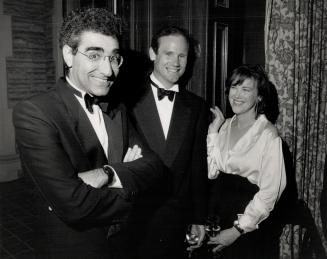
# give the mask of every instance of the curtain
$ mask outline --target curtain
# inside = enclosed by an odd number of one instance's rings
[[[320,205],[320,197],[323,187],[323,178],[326,153],[327,125],[327,0],[266,0],[265,47],[266,69],[271,80],[275,85],[279,93],[280,115],[277,122],[277,127],[282,137],[288,144],[293,156],[293,165],[295,169],[299,199],[303,199],[309,208],[326,251],[327,245],[323,235]],[[281,258],[299,258],[303,233],[300,226],[289,225],[284,228],[284,232],[281,238]]]

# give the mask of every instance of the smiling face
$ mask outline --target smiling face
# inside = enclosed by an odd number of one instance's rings
[[[230,104],[233,111],[237,116],[255,116],[256,112],[255,113],[255,108],[258,98],[258,93],[257,84],[255,80],[250,78],[246,78],[242,83],[235,85],[232,84],[229,91],[229,96],[228,94]]]
[[[72,48],[67,45],[63,46],[63,56],[68,67],[70,67],[68,77],[76,87],[94,96],[102,96],[107,95],[113,83],[114,78],[119,74],[119,67],[112,67],[107,57],[96,62],[91,61],[88,57],[81,53],[88,55],[95,53],[100,53],[105,56],[115,56],[119,51],[119,43],[114,37],[105,35],[101,33],[86,31],[81,34],[77,52],[74,54]]]
[[[184,73],[186,68],[187,62],[188,51],[189,47],[187,41],[183,36],[179,35],[170,35],[166,36],[159,37],[159,47],[157,53],[151,48],[149,52],[150,58],[154,63],[154,70],[153,72],[155,76],[165,87],[167,89],[171,88],[179,79]]]

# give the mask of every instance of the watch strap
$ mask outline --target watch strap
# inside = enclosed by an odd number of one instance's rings
[[[114,176],[114,172],[112,168],[108,165],[104,165],[103,168],[104,173],[108,176],[108,185],[112,183],[113,181]]]
[[[238,221],[236,221],[238,220],[234,221],[233,227],[241,234],[244,234],[244,229],[242,229]]]

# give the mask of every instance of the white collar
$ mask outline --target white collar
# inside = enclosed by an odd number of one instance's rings
[[[83,99],[86,93],[85,91],[80,89],[75,85],[73,84],[71,80],[67,77],[66,76],[66,80],[70,85],[72,87],[81,93],[82,96],[80,97],[79,95],[78,97]]]

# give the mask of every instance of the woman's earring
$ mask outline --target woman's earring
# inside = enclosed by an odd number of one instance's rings
[[[259,115],[259,110],[258,112],[259,108],[259,104],[262,100],[262,97],[260,96],[259,95],[256,103],[255,106],[255,113],[256,119]]]
[[[256,118],[257,118],[259,114],[258,113],[258,106],[261,101],[262,101],[262,97],[260,96],[258,96],[255,106],[255,112]]]

